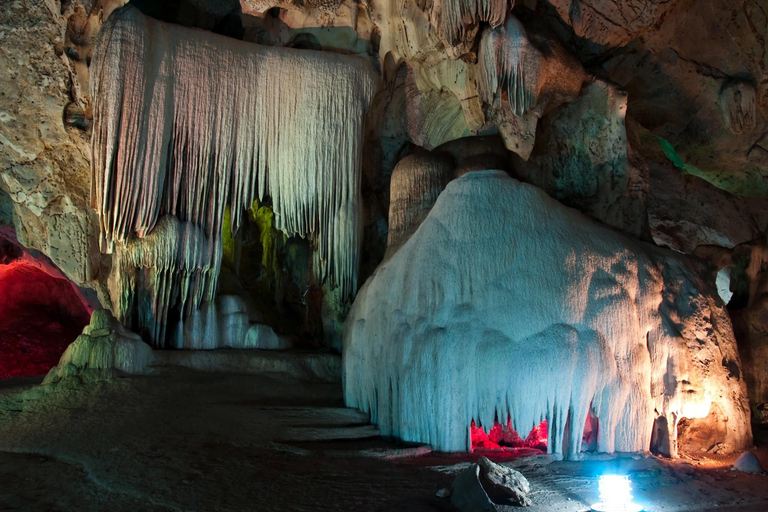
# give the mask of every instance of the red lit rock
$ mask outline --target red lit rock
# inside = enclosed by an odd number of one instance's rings
[[[17,260],[9,264],[0,266],[0,378],[5,378],[29,375],[42,375],[55,365],[67,346],[73,341],[88,322],[89,312],[70,281],[54,277],[28,262]]]

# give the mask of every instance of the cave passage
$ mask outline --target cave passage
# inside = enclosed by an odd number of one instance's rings
[[[64,279],[54,277],[33,265],[23,261],[15,261],[9,264],[0,266],[0,349],[0,379],[23,376],[43,375],[55,365],[66,348],[80,333],[89,320],[89,313],[71,283]]]

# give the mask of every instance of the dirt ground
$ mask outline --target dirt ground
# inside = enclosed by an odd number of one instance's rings
[[[150,376],[130,377],[88,385],[70,385],[48,393],[35,385],[42,379],[20,378],[0,381],[0,510],[47,511],[215,511],[310,510],[409,511],[453,510],[449,500],[436,497],[437,490],[450,487],[453,478],[474,456],[426,453],[422,448],[383,441],[365,416],[344,408],[339,384],[306,382],[280,375],[242,375],[200,372],[168,366]],[[741,474],[728,468],[733,459],[667,461],[644,455],[592,456],[581,462],[555,461],[545,455],[506,461],[531,480],[533,504],[528,512],[586,511],[598,499],[597,476],[618,468],[631,476],[636,500],[649,511],[768,511],[768,476]],[[767,451],[759,450],[764,466],[768,467]]]

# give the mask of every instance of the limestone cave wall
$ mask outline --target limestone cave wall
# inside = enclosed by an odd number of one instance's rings
[[[386,0],[309,2],[285,0],[174,0],[169,2],[131,1],[132,5],[152,18],[264,46],[312,50],[367,59],[376,76],[375,93],[365,118],[360,181],[362,206],[358,282],[363,283],[384,258],[388,240],[403,235],[406,216],[397,217],[398,233],[391,233],[390,183],[398,183],[397,167],[425,158],[452,177],[483,168],[502,169],[517,179],[537,186],[555,199],[626,235],[705,260],[700,278],[713,282],[723,268],[731,277],[726,287],[736,298],[729,304],[753,407],[768,402],[765,380],[767,333],[764,300],[766,223],[768,218],[768,11],[761,1],[685,0],[662,1],[598,0],[589,3],[572,0]],[[0,90],[0,225],[13,227],[17,242],[46,256],[61,273],[109,309],[120,310],[109,284],[120,262],[99,249],[99,215],[92,207],[91,143],[95,103],[90,94],[94,44],[105,20],[124,0],[47,0],[40,2],[5,2],[0,9]],[[223,270],[219,292],[255,296],[255,303],[244,307],[286,334],[313,338],[312,345],[340,346],[341,325],[349,304],[330,284],[311,278],[311,248],[304,239],[284,236],[270,217],[271,197],[250,207],[253,213],[229,212],[244,217],[243,228],[224,237]],[[429,195],[431,183],[422,183],[418,192]]]

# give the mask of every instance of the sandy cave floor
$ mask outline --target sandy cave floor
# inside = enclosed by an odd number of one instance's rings
[[[20,378],[0,381],[0,510],[49,511],[112,511],[403,510],[452,510],[449,500],[436,497],[438,489],[450,487],[454,474],[472,460],[472,455],[421,454],[417,448],[383,441],[364,416],[343,407],[339,384],[305,382],[279,375],[239,375],[203,372],[166,366],[150,376],[130,377],[89,385],[71,385],[50,394],[35,387],[40,378]],[[730,460],[682,460],[671,462],[643,455],[595,456],[581,462],[557,462],[544,455],[509,461],[531,481],[534,505],[527,511],[584,511],[597,499],[597,475],[619,466],[630,474],[638,501],[649,511],[768,511],[768,476],[742,474],[726,469]],[[768,467],[768,450],[759,450],[764,466]],[[374,458],[373,455],[401,455],[393,459]]]

